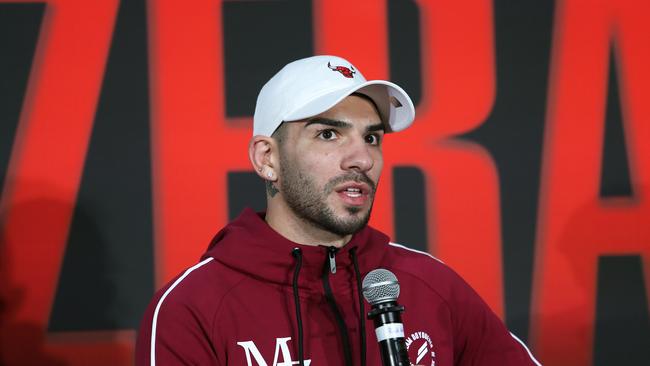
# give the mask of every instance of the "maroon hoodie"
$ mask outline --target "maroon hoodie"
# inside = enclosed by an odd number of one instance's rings
[[[142,322],[136,346],[136,365],[216,365],[281,366],[298,365],[301,347],[305,366],[334,365],[382,365],[372,321],[364,321],[370,305],[360,301],[359,280],[373,269],[384,268],[393,272],[400,282],[401,294],[397,301],[407,309],[403,312],[404,331],[412,364],[432,366],[463,365],[538,365],[523,344],[509,333],[499,319],[469,286],[452,270],[429,255],[390,242],[387,236],[368,226],[356,234],[347,245],[337,250],[328,247],[302,245],[287,240],[268,226],[261,215],[247,210],[217,234],[200,262],[173,280],[155,295]]]

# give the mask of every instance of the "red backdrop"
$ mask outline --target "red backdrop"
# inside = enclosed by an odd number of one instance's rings
[[[544,77],[539,158],[535,186],[530,249],[528,292],[508,301],[507,281],[518,277],[517,271],[504,270],[504,259],[516,243],[504,248],[504,238],[515,223],[503,218],[504,202],[513,191],[505,189],[501,162],[488,138],[465,138],[478,131],[517,140],[505,130],[489,130],[501,98],[500,74],[510,70],[499,63],[509,54],[527,50],[499,48],[499,12],[491,2],[478,0],[464,2],[415,0],[419,25],[419,97],[416,123],[406,131],[385,139],[385,167],[371,223],[394,236],[396,231],[396,213],[395,167],[416,167],[423,179],[424,222],[429,234],[422,246],[460,272],[503,319],[523,298],[529,322],[518,328],[542,363],[550,365],[590,365],[598,363],[596,327],[599,257],[631,256],[640,259],[644,300],[650,285],[650,191],[650,90],[650,4],[642,0],[567,0],[554,2],[550,43],[533,47],[549,48]],[[107,68],[121,3],[116,0],[46,0],[17,122],[14,126],[0,203],[2,218],[0,274],[5,307],[0,307],[0,359],[8,364],[131,365],[136,324],[99,329],[53,329],[51,317],[81,187],[102,87],[110,78]],[[153,288],[159,287],[198,258],[216,229],[228,222],[229,172],[251,170],[246,153],[252,116],[227,116],[225,74],[228,48],[224,44],[223,3],[213,0],[176,1],[152,0],[146,3],[146,42],[150,143],[151,245]],[[391,51],[401,46],[390,36],[389,7],[383,1],[314,0],[312,4],[313,54],[340,54],[353,62],[368,78],[391,78]],[[608,98],[612,89],[610,73],[614,63],[627,168],[628,194],[604,195],[602,189]],[[519,152],[514,146],[504,153],[515,161]],[[647,303],[645,299],[645,325],[640,336],[647,337]],[[264,64],[266,55],[259,54],[256,61]],[[146,297],[151,296],[152,288],[143,288]],[[0,10],[8,3],[19,2],[1,0]]]

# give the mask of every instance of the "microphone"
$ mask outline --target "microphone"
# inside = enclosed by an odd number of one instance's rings
[[[375,269],[367,274],[363,280],[362,287],[363,295],[370,305],[372,310],[368,314],[368,319],[374,320],[375,331],[379,345],[381,356],[383,366],[410,366],[404,334],[404,330],[400,313],[404,311],[404,306],[400,306],[397,301],[400,291],[398,280],[393,273],[385,269]]]

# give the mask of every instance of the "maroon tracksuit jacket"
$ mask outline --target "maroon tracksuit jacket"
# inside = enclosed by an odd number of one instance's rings
[[[393,272],[400,282],[401,292],[398,302],[406,308],[402,318],[410,359],[413,364],[432,366],[465,365],[533,365],[537,364],[523,344],[511,335],[497,317],[470,287],[453,271],[432,257],[389,242],[388,237],[368,226],[354,236],[348,244],[336,251],[326,247],[300,245],[287,240],[268,226],[261,215],[248,210],[217,234],[200,262],[173,280],[156,294],[142,321],[136,348],[136,365],[214,365],[281,366],[298,365],[301,348],[305,365],[382,365],[372,321],[364,321],[370,306],[359,298],[358,280],[373,269],[384,268]],[[302,346],[300,340],[301,327],[303,336]]]

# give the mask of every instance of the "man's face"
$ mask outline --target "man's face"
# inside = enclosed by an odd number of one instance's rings
[[[328,111],[304,121],[287,123],[284,140],[280,145],[280,190],[287,205],[296,216],[308,223],[325,230],[343,236],[357,232],[367,224],[374,199],[374,195],[383,164],[381,145],[384,133],[384,128],[374,105],[367,99],[353,95],[346,98]]]

